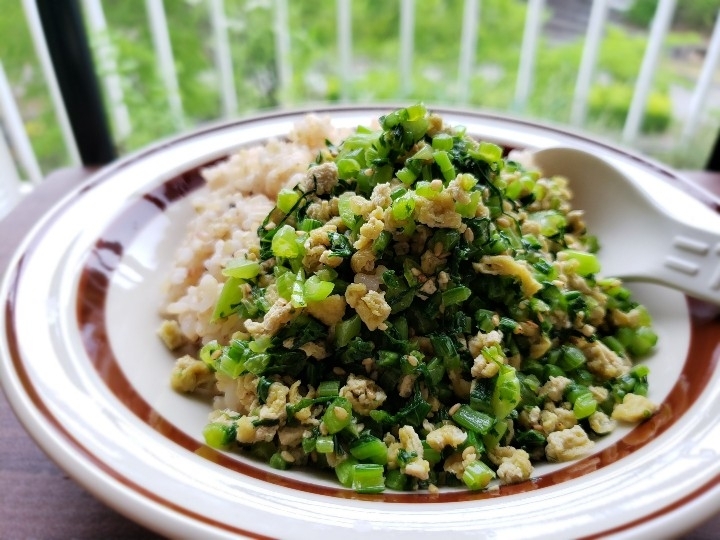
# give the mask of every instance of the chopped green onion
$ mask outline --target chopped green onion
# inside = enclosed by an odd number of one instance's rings
[[[352,489],[359,493],[379,493],[385,490],[384,468],[382,465],[372,464],[358,464],[353,466],[352,481]]]
[[[414,104],[409,106],[405,109],[407,113],[407,120],[414,121],[425,118],[427,111],[426,106],[421,102]]]
[[[339,215],[345,225],[352,229],[355,225],[358,219],[358,218],[352,210],[350,203],[350,199],[355,195],[351,192],[343,192],[338,198],[338,209]]]
[[[304,297],[305,301],[317,302],[326,298],[333,292],[334,285],[331,281],[323,281],[316,275],[312,275],[304,282]]]
[[[315,449],[318,453],[327,454],[334,452],[335,445],[334,444],[334,440],[332,436],[318,436],[315,445]]]
[[[300,254],[300,246],[297,241],[297,237],[295,229],[291,226],[286,224],[281,227],[275,234],[272,239],[272,252],[276,257],[295,258]]]
[[[468,173],[463,173],[458,176],[459,183],[461,188],[466,191],[470,191],[478,183],[478,179],[472,174]]]
[[[333,281],[337,279],[338,275],[337,271],[331,268],[326,267],[319,270],[314,274],[321,280],[324,281]]]
[[[410,140],[411,140],[413,144],[417,142],[422,139],[426,132],[428,128],[429,124],[427,118],[420,118],[403,122],[403,126],[406,131],[410,136]]]
[[[218,357],[223,351],[223,347],[215,340],[212,340],[203,346],[200,350],[199,355],[199,359],[205,363],[210,369],[215,370],[216,368],[216,361]]]
[[[595,412],[598,404],[590,392],[579,395],[575,400],[573,404],[573,410],[574,416],[578,419],[586,418]]]
[[[253,279],[259,275],[261,268],[260,264],[258,262],[245,259],[231,259],[222,271],[223,275],[243,279]]]
[[[395,219],[399,221],[403,221],[406,220],[412,216],[415,206],[415,198],[411,193],[407,193],[394,201],[391,206],[392,214]]]
[[[502,158],[503,151],[501,147],[495,144],[488,142],[480,142],[477,149],[468,151],[470,154],[492,165],[500,161]]]
[[[361,328],[361,318],[356,314],[349,318],[336,324],[335,329],[335,343],[336,347],[341,348],[349,344],[352,339],[360,334]]]
[[[350,403],[346,398],[339,397],[328,404],[327,408],[323,416],[323,421],[329,434],[333,434],[337,433],[351,424],[353,416],[352,413],[352,407]]]
[[[466,203],[461,203],[457,202],[455,206],[456,211],[464,218],[471,218],[475,216],[478,208],[482,199],[482,195],[480,191],[475,191],[470,194],[470,200]]]
[[[446,151],[451,150],[453,146],[453,137],[446,133],[438,133],[433,137],[432,142],[432,147],[437,150],[441,150]]]
[[[598,273],[601,268],[599,260],[594,254],[585,252],[567,249],[562,252],[568,260],[574,260],[578,262],[577,273],[582,276],[586,276]]]
[[[557,365],[566,371],[571,371],[576,369],[585,363],[586,359],[584,353],[578,348],[571,346],[566,346],[562,348],[562,353],[559,358]]]
[[[383,230],[377,238],[373,241],[372,246],[373,253],[377,255],[382,254],[384,250],[388,247],[392,239],[392,235],[389,231]]]
[[[391,469],[387,471],[385,481],[385,486],[389,489],[398,491],[402,491],[406,490],[408,485],[409,477],[403,473],[402,473],[400,469]]]
[[[300,269],[297,273],[294,281],[292,285],[290,300],[293,307],[306,307],[305,290],[305,281],[304,270]]]
[[[450,337],[444,334],[437,334],[430,336],[430,339],[435,355],[443,360],[446,370],[460,369],[461,363],[457,350]]]
[[[390,351],[382,350],[378,352],[378,358],[376,362],[378,366],[385,368],[397,364],[400,357],[398,353]]]
[[[228,317],[234,310],[235,306],[241,303],[244,297],[243,288],[244,280],[230,276],[223,286],[215,306],[211,319],[213,321]]]
[[[443,189],[443,185],[440,183],[436,183],[434,186],[432,182],[424,181],[418,181],[415,187],[415,193],[420,196],[430,200],[434,200]]]
[[[285,272],[276,278],[276,283],[277,289],[279,296],[286,300],[290,301],[293,290],[293,286],[295,282],[296,277],[294,273],[290,272]]]
[[[403,167],[403,168],[397,171],[396,176],[402,183],[408,186],[412,184],[415,180],[417,178],[417,174],[407,167]]]
[[[462,480],[469,489],[474,490],[478,490],[486,488],[495,477],[495,473],[486,465],[482,462],[477,460],[466,465],[463,473]]]
[[[214,422],[206,425],[203,431],[204,438],[207,445],[213,448],[222,448],[232,443],[235,439],[237,431],[234,424],[227,424],[218,422]]]
[[[564,216],[555,210],[547,210],[533,213],[528,216],[529,219],[538,223],[540,227],[540,232],[543,236],[552,237],[556,235],[562,231],[566,225],[566,220]]]
[[[436,464],[442,461],[443,457],[442,452],[437,450],[433,448],[425,441],[422,442],[423,448],[423,459],[429,462],[431,467]]]
[[[387,454],[388,448],[381,440],[373,436],[364,436],[353,442],[350,447],[350,451],[351,455],[360,461],[369,461],[381,465],[387,464]]]
[[[277,452],[271,456],[269,460],[269,464],[272,468],[280,470],[285,470],[289,468],[290,464],[284,460],[279,452]]]
[[[360,165],[357,160],[350,158],[345,158],[337,160],[338,174],[338,178],[343,179],[348,179],[353,178],[359,173],[361,169]]]
[[[322,226],[324,224],[321,221],[309,218],[305,218],[298,224],[298,230],[306,232],[309,232]]]
[[[323,381],[318,385],[317,392],[317,397],[334,397],[339,395],[339,381]]]
[[[418,162],[425,162],[430,163],[433,159],[433,151],[431,146],[425,145],[414,154],[406,161],[414,163]]]
[[[455,169],[446,151],[442,150],[438,150],[433,153],[434,159],[440,169],[444,179],[447,181],[453,180],[456,176]]]
[[[474,318],[480,330],[487,333],[495,329],[495,322],[494,324],[495,313],[492,311],[484,309],[478,309],[474,314]]]
[[[394,127],[401,123],[409,120],[409,113],[407,108],[401,108],[403,109],[398,109],[380,118],[381,127],[385,130],[389,130]]]
[[[635,329],[627,327],[619,328],[616,335],[617,339],[634,358],[645,356],[657,343],[658,335],[649,327],[643,326]]]
[[[521,386],[515,368],[504,364],[500,366],[500,372],[496,381],[495,387],[492,398],[493,407],[495,412],[495,416],[500,419],[506,418],[515,407],[520,403],[521,397]]]
[[[494,423],[494,419],[490,416],[481,412],[473,410],[469,405],[463,404],[458,409],[452,416],[453,421],[462,427],[480,434],[485,434],[490,430]]]
[[[508,420],[505,420],[496,422],[492,428],[483,436],[483,442],[486,449],[490,450],[494,448],[499,444],[501,440],[505,435],[508,430]]]
[[[340,483],[345,487],[351,487],[353,482],[353,476],[354,468],[358,463],[356,459],[349,455],[341,462],[335,466],[335,473]]]
[[[288,214],[299,200],[301,195],[298,191],[286,188],[282,188],[278,194],[277,201],[277,206],[283,213]]]
[[[450,306],[462,303],[470,297],[472,293],[471,289],[464,286],[458,286],[447,290],[442,293],[442,302],[445,307]]]
[[[585,395],[592,395],[587,387],[587,386],[573,382],[567,385],[563,393],[566,400],[573,404],[580,396]]]

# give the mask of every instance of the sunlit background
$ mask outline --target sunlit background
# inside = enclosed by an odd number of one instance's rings
[[[720,126],[720,74],[711,55],[720,0],[310,0],[131,0],[115,1],[83,0],[82,4],[115,139],[121,154],[183,130],[220,119],[245,116],[263,109],[332,102],[424,101],[430,105],[448,105],[493,111],[586,131],[619,144],[630,146],[679,168],[703,168]],[[0,61],[41,174],[73,162],[20,0],[0,0]],[[667,32],[657,19],[661,4],[670,11]],[[27,177],[31,167],[21,161],[16,164],[19,177]],[[634,98],[640,99],[634,124],[628,117]],[[635,96],[644,83],[645,96]]]

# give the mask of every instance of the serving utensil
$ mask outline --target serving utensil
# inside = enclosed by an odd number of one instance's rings
[[[709,210],[700,220],[699,212],[695,212],[695,221],[702,221],[702,226],[682,221],[670,213],[666,195],[662,204],[635,181],[604,160],[587,152],[572,148],[552,147],[536,151],[532,155],[533,162],[546,176],[561,175],[568,178],[573,195],[573,207],[584,210],[585,219],[591,234],[598,234],[600,242],[599,256],[604,276],[618,277],[628,281],[640,280],[658,283],[680,290],[690,296],[720,305],[720,216]],[[679,204],[689,195],[677,190],[674,200]]]

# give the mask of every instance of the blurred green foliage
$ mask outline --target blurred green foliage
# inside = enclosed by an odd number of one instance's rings
[[[682,27],[702,31],[708,31],[712,29],[716,19],[720,5],[720,0],[678,0],[676,8],[675,19],[676,24]],[[627,17],[628,21],[639,26],[645,27],[651,22],[659,0],[634,0],[627,13]]]
[[[274,0],[224,0],[225,14],[233,66],[239,116],[270,108],[332,102],[407,101],[422,100],[431,105],[460,105],[520,115],[562,125],[568,122],[583,46],[582,37],[567,43],[552,43],[542,38],[538,46],[531,92],[523,108],[513,102],[527,7],[524,0],[483,0],[480,5],[474,63],[464,104],[457,99],[464,93],[458,82],[464,2],[457,0],[424,0],[416,3],[412,50],[409,80],[401,80],[400,57],[400,0],[351,1],[351,65],[340,66],[337,4],[336,0],[288,1],[289,39],[289,82],[283,87],[278,66]],[[103,1],[109,33],[91,36],[94,47],[112,55],[116,62],[132,127],[130,135],[118,143],[123,153],[177,133],[178,127],[170,112],[168,98],[157,65],[144,0]],[[164,0],[186,128],[217,120],[223,115],[208,0]],[[67,158],[52,107],[24,19],[20,1],[0,0],[0,57],[12,83],[35,150],[45,171],[63,164]],[[608,138],[617,137],[625,117],[646,46],[646,35],[609,24],[600,50],[586,128]],[[692,88],[697,73],[682,73],[666,55],[654,77],[654,93],[648,103],[644,129],[649,132],[675,134],[669,95],[672,86]],[[672,32],[666,45],[676,47],[703,42],[698,32]],[[712,111],[707,115],[713,131],[717,129],[717,120]],[[678,13],[682,7],[697,0],[679,0]],[[703,125],[697,136],[707,137],[708,129]],[[703,166],[704,156],[696,156],[695,166]],[[665,152],[673,161],[678,153]]]
[[[634,89],[629,85],[618,84],[613,85],[595,86],[591,91],[589,98],[589,114],[590,118],[606,126],[618,129],[622,129],[626,120]],[[669,127],[671,119],[671,103],[668,96],[658,92],[652,92],[649,97],[641,128],[644,133],[662,133]]]
[[[27,27],[24,23],[25,18],[21,2],[14,0],[0,0],[0,60],[12,87],[16,100],[22,104],[22,115],[25,122],[26,131],[32,142],[33,148],[46,169],[50,169],[63,165],[67,159],[60,131],[56,123],[54,110],[38,63],[35,57],[35,51]]]

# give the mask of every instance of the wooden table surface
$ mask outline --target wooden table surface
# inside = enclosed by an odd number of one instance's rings
[[[39,539],[93,539],[130,538],[137,539],[160,538],[155,534],[134,523],[97,500],[60,470],[35,444],[15,417],[4,395],[0,394],[0,538],[6,540],[34,538]],[[65,193],[92,173],[91,169],[63,169],[52,174],[9,215],[0,222],[0,274],[4,273],[7,264],[18,243],[35,221]],[[720,501],[718,501],[718,516],[686,535],[685,539],[704,540],[720,538]],[[720,197],[720,174],[688,172],[684,175]]]

